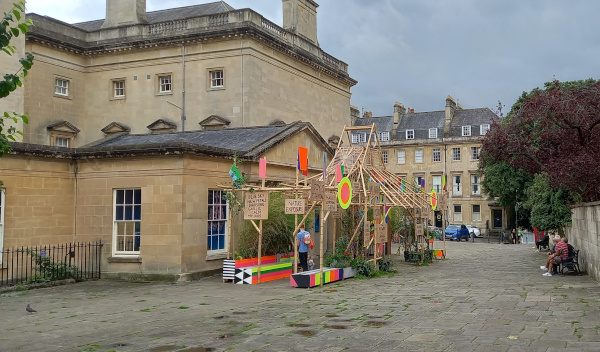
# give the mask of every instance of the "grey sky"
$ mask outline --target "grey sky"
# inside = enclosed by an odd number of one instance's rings
[[[600,22],[596,19],[600,10],[600,1],[525,0],[315,0],[321,5],[318,9],[318,37],[322,49],[349,64],[350,75],[360,83],[352,89],[352,104],[362,109],[373,111],[375,116],[391,115],[396,100],[418,111],[443,110],[448,93],[466,108],[488,107],[495,108],[499,99],[509,109],[521,93],[542,85],[554,78],[564,81],[600,77]],[[105,18],[105,0],[28,0],[28,11],[56,18],[70,23]],[[282,25],[282,6],[280,0],[228,0],[227,3],[235,8],[251,8],[277,24]],[[148,11],[210,2],[210,0],[147,0]]]

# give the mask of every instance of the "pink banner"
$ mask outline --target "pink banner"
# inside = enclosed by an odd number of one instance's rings
[[[261,158],[259,164],[259,177],[265,179],[266,177],[266,172],[267,162],[266,158]]]
[[[340,165],[336,165],[336,181],[337,183],[341,182],[342,178],[342,166]]]

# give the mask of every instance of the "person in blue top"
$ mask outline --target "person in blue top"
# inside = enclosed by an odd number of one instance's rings
[[[300,224],[300,230],[297,235],[297,242],[299,257],[301,267],[303,271],[308,271],[308,263],[307,259],[308,255],[308,245],[311,240],[311,236],[309,232],[305,230],[304,224]]]

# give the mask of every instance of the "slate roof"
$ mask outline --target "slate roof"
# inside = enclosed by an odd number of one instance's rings
[[[76,154],[82,157],[89,155],[107,153],[111,155],[139,153],[153,153],[157,154],[174,153],[187,153],[219,157],[230,157],[234,155],[251,160],[255,160],[266,151],[305,129],[309,129],[326,149],[332,154],[334,153],[328,144],[318,133],[311,124],[307,122],[298,121],[287,125],[251,127],[198,131],[165,133],[159,134],[121,134],[114,137],[101,140],[76,149]]]
[[[353,126],[365,126],[370,127],[374,123],[376,127],[377,133],[386,132],[391,132],[393,128],[394,123],[393,116],[383,116],[385,117],[362,118],[358,118]]]
[[[433,111],[431,112],[423,112],[407,114],[403,115],[397,128],[396,140],[401,141],[406,140],[406,130],[414,130],[415,134],[415,139],[425,139],[429,138],[429,128],[437,128],[438,132],[437,133],[439,137],[443,136],[445,117],[445,111]]]
[[[406,141],[406,131],[411,129],[415,131],[415,139],[429,139],[429,128],[437,128],[438,139],[442,137],[444,132],[445,115],[445,111],[434,111],[432,112],[425,112],[408,114],[404,114],[397,128],[396,140],[401,141]],[[462,137],[462,126],[471,126],[471,137],[477,137],[481,136],[479,126],[486,124],[492,125],[492,120],[499,118],[488,108],[478,108],[474,109],[468,109],[456,110],[453,118],[450,124],[450,137]]]
[[[231,11],[235,9],[222,0],[210,3],[202,4],[183,7],[173,8],[157,11],[147,12],[147,19],[149,24],[157,23],[209,15]],[[104,22],[104,19],[72,24],[76,27],[86,31],[95,31],[99,30]]]

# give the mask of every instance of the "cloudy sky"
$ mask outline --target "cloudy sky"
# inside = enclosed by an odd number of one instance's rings
[[[352,90],[353,95],[351,103],[363,110],[373,111],[375,116],[392,115],[394,102],[398,101],[418,111],[444,110],[446,96],[450,94],[466,108],[488,107],[494,109],[500,100],[509,109],[521,93],[542,85],[554,78],[564,81],[600,77],[600,21],[596,18],[600,11],[600,1],[527,0],[315,0],[321,5],[318,9],[318,37],[322,49],[339,59],[349,64],[350,75],[359,82]],[[28,11],[56,18],[71,23],[105,18],[105,0],[27,0]],[[282,25],[282,0],[227,0],[228,4],[237,9],[250,7],[273,22]],[[210,0],[147,0],[148,11],[210,2]]]

